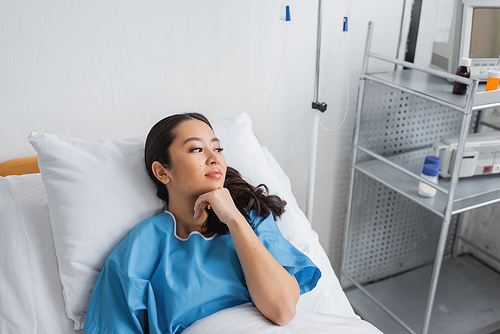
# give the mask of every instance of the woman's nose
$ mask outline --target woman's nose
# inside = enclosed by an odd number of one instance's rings
[[[207,163],[210,164],[216,164],[220,163],[220,159],[218,155],[215,152],[211,151],[209,152],[211,152],[207,160]]]

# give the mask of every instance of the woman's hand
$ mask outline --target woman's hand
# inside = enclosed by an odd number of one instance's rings
[[[210,206],[211,208],[220,220],[222,222],[229,226],[243,217],[236,207],[228,189],[226,188],[219,188],[206,193],[199,196],[195,203],[194,210],[195,211],[194,218],[199,219],[206,208]]]

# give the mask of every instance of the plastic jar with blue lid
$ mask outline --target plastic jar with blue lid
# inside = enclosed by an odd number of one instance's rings
[[[438,184],[439,169],[439,165],[434,162],[428,162],[424,164],[421,175],[424,178],[435,184]],[[431,186],[423,182],[419,182],[418,194],[422,197],[431,197],[435,196],[437,190]]]

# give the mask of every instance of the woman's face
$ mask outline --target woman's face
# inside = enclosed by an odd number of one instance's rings
[[[219,141],[210,127],[202,121],[196,120],[189,120],[181,123],[175,128],[176,137],[170,147],[171,163],[171,168],[167,170],[168,180],[167,187],[170,194],[173,190],[181,195],[192,196],[198,196],[209,191],[222,187],[224,183],[226,172],[226,162],[222,152]]]

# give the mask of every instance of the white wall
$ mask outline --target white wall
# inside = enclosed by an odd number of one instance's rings
[[[270,149],[290,177],[300,207],[305,208],[310,137],[315,63],[317,0],[290,0],[292,22],[285,23],[282,18],[283,1],[246,1],[240,0],[196,1],[59,1],[0,0],[0,161],[35,154],[26,139],[31,130],[90,139],[131,137],[146,133],[156,121],[168,114],[185,111],[199,111],[215,119],[230,116],[242,111],[247,112],[253,120],[255,132],[262,144]],[[347,192],[355,102],[368,20],[376,23],[372,50],[391,56],[396,55],[404,0],[323,0],[323,45],[321,57],[320,100],[329,104],[327,113],[320,118],[326,128],[340,127],[335,131],[320,130],[319,141],[316,197],[313,224],[336,270],[339,266]],[[342,33],[342,16],[350,14],[349,33]]]

